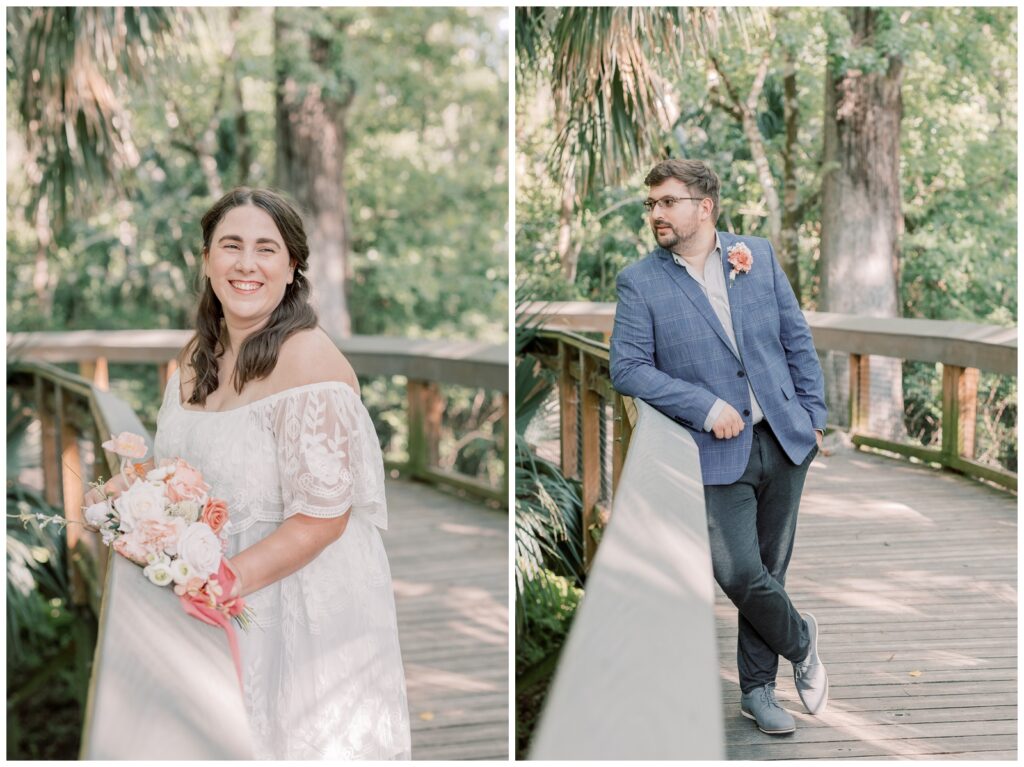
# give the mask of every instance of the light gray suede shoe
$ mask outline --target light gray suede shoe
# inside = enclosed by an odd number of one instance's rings
[[[827,673],[818,653],[818,625],[814,616],[809,613],[801,613],[809,629],[810,639],[810,648],[807,656],[803,661],[793,664],[795,685],[798,693],[806,709],[813,715],[823,713],[827,707],[829,688]]]
[[[775,683],[773,682],[741,694],[741,714],[745,717],[756,721],[759,730],[767,734],[774,735],[793,733],[796,729],[794,717],[777,703],[774,692]]]

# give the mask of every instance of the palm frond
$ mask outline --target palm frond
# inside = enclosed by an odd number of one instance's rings
[[[30,151],[34,156],[34,174],[38,181],[29,211],[30,216],[44,195],[52,201],[59,222],[76,199],[96,199],[95,189],[116,184],[120,170],[133,167],[138,161],[127,116],[116,93],[125,76],[140,79],[162,43],[166,41],[184,15],[174,8],[121,8],[45,7],[10,9],[8,26],[9,76],[19,90],[18,111]]]
[[[767,11],[758,8],[628,7],[571,7],[556,9],[517,9],[517,52],[522,76],[544,66],[550,66],[552,92],[556,106],[557,137],[548,160],[555,178],[575,177],[578,194],[585,199],[598,184],[618,185],[665,154],[674,115],[686,106],[674,104],[671,84],[686,65],[683,55],[688,42],[698,53],[719,47],[734,34],[746,40],[769,24]]]

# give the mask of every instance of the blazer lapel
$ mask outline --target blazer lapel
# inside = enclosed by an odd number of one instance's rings
[[[683,267],[678,266],[667,251],[661,250],[661,258],[662,266],[700,313],[727,347],[735,354],[737,353],[724,329],[700,286],[690,276]]]
[[[722,248],[722,263],[733,328],[736,339],[736,345],[738,349],[743,349],[742,325],[741,318],[742,310],[743,288],[741,283],[745,282],[738,275],[736,280],[730,281],[729,276],[731,269],[728,259],[728,249],[739,241],[738,237],[726,232],[719,232],[719,238]]]

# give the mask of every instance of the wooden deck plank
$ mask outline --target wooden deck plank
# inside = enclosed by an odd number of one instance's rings
[[[820,653],[830,673],[830,705],[824,715],[807,715],[794,688],[790,663],[780,661],[777,690],[779,702],[797,718],[797,733],[781,737],[764,735],[738,712],[739,694],[735,655],[736,610],[717,588],[716,615],[728,757],[732,759],[1016,759],[1017,724],[1017,497],[957,476],[871,454],[847,451],[814,460],[803,497],[796,545],[787,578],[787,590],[799,610],[814,612],[820,625]]]
[[[963,737],[911,738],[904,740],[876,741],[848,740],[825,744],[813,743],[786,743],[783,736],[779,741],[763,745],[737,746],[729,751],[729,759],[752,760],[804,759],[839,759],[851,756],[866,756],[889,759],[912,758],[944,759],[953,758],[968,750],[983,751],[989,745],[993,751],[1008,751],[1016,747],[1016,735],[1002,735],[964,736]]]
[[[924,708],[911,711],[888,709],[881,711],[860,711],[859,715],[865,724],[884,724],[900,726],[908,724],[951,722],[1016,720],[1016,705],[1005,706],[982,706],[963,708]],[[749,735],[751,730],[748,719],[741,718],[733,720],[727,724],[727,731],[734,731],[739,739]],[[819,728],[832,728],[832,726],[816,717],[807,716],[801,721],[801,730]]]
[[[414,760],[509,759],[508,673],[508,514],[469,502],[420,483],[389,481],[387,485],[390,519],[389,529],[384,535],[394,581],[400,638],[406,672],[412,730],[412,755]]]

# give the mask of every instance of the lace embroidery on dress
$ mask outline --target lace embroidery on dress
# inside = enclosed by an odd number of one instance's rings
[[[355,392],[345,384],[335,384],[327,388],[318,386],[283,397],[271,404],[275,431],[279,436],[279,465],[284,481],[282,485],[285,517],[298,513],[316,517],[333,517],[344,513],[353,506],[379,527],[386,528],[383,463],[372,422]]]

